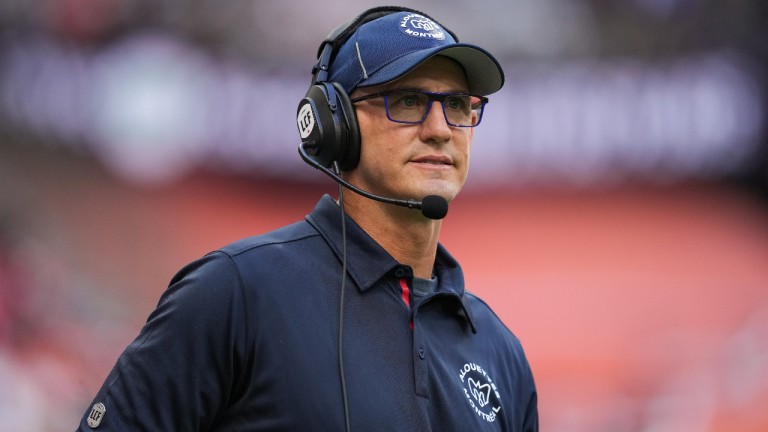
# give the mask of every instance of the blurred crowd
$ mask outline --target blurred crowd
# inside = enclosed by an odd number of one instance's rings
[[[473,167],[484,175],[471,178],[470,185],[547,183],[582,186],[633,178],[665,181],[692,178],[745,178],[764,186],[766,161],[765,120],[767,50],[764,36],[765,5],[757,1],[719,2],[704,0],[543,0],[487,1],[474,3],[417,1],[409,6],[431,10],[464,41],[479,44],[494,53],[506,67],[508,86],[492,97]],[[305,89],[317,45],[331,28],[351,17],[357,10],[376,3],[333,2],[320,8],[310,1],[287,7],[276,1],[214,3],[205,1],[170,2],[78,0],[25,2],[12,0],[0,7],[0,124],[5,134],[27,136],[97,155],[105,164],[129,181],[146,184],[173,181],[196,167],[274,176],[302,173],[293,169],[301,163],[288,149],[295,145],[293,112]]]

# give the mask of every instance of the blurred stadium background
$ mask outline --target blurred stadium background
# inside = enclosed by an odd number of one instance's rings
[[[493,0],[470,2],[419,0],[406,5],[431,14],[465,40],[493,51],[507,71],[507,85],[492,99],[475,139],[469,182],[444,223],[442,241],[462,263],[470,289],[483,297],[522,341],[537,380],[542,430],[556,432],[755,432],[768,430],[768,146],[766,127],[768,92],[768,4],[759,0]],[[184,264],[238,238],[259,234],[303,218],[323,192],[335,195],[335,184],[302,163],[296,153],[295,106],[306,90],[317,46],[332,28],[375,2],[369,1],[294,1],[4,0],[0,5],[0,431],[72,431],[122,350],[135,337],[173,274]]]

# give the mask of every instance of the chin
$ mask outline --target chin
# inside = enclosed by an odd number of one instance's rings
[[[420,200],[429,195],[436,195],[440,196],[444,198],[450,203],[458,194],[461,188],[455,185],[451,184],[445,184],[441,182],[437,184],[431,184],[427,187],[422,188],[416,193],[418,196],[417,200]]]

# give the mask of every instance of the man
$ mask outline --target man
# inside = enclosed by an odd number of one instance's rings
[[[326,195],[305,220],[270,233],[233,243],[185,267],[175,276],[138,338],[125,350],[81,422],[80,429],[175,431],[207,430],[224,431],[467,431],[471,430],[538,431],[537,398],[532,375],[519,342],[480,299],[465,290],[461,267],[438,242],[440,223],[417,212],[348,193],[344,195],[347,217],[343,234],[339,204]],[[359,162],[342,174],[345,179],[361,189],[384,196],[417,201],[430,194],[450,200],[457,196],[466,178],[473,132],[482,118],[482,98],[465,96],[474,92],[491,93],[501,87],[504,75],[494,58],[479,48],[458,43],[437,23],[411,10],[386,14],[359,27],[337,52],[329,70],[329,78],[350,94],[360,132]],[[343,317],[338,314],[343,260],[348,264]],[[344,326],[340,341],[339,320]]]

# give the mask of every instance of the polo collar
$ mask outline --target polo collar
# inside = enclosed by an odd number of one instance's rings
[[[347,271],[361,291],[366,291],[387,273],[400,265],[393,257],[364,231],[352,218],[345,214],[345,219],[347,243]],[[320,200],[311,213],[305,219],[322,235],[341,263],[343,246],[340,218],[340,208],[332,198],[326,194]]]
[[[349,216],[345,214],[345,219],[347,243],[347,269],[348,273],[360,290],[364,292],[370,289],[385,275],[401,265]],[[438,294],[447,295],[455,295],[460,301],[464,314],[472,327],[473,333],[476,332],[469,311],[464,294],[464,279],[463,272],[459,264],[439,242],[433,271],[439,282],[438,289]],[[343,244],[340,219],[340,208],[330,196],[326,194],[320,200],[311,213],[305,219],[317,230],[331,248],[339,261],[342,262],[342,251]],[[408,272],[408,278],[412,277],[412,273]]]
[[[352,218],[345,214],[345,218],[347,241],[347,267],[349,274],[362,291],[368,290],[377,281],[400,264],[383,248],[364,231]],[[320,200],[311,213],[305,219],[322,235],[341,262],[342,259],[342,238],[340,218],[340,208],[330,196],[326,194]],[[462,298],[464,293],[464,280],[463,273],[459,264],[447,251],[442,245],[438,244],[435,265],[433,270],[439,281],[438,291],[445,293],[454,293]]]
[[[470,326],[472,333],[478,333],[470,312],[470,308],[467,302],[468,298],[464,294],[464,281],[463,272],[459,264],[439,242],[433,271],[437,278],[439,283],[437,292],[442,295],[455,296],[460,303],[462,315],[465,317]]]
[[[433,268],[434,275],[438,278],[439,283],[438,288],[438,292],[449,293],[454,293],[463,298],[464,290],[464,282],[463,271],[458,263],[439,242],[438,242],[435,264]]]

